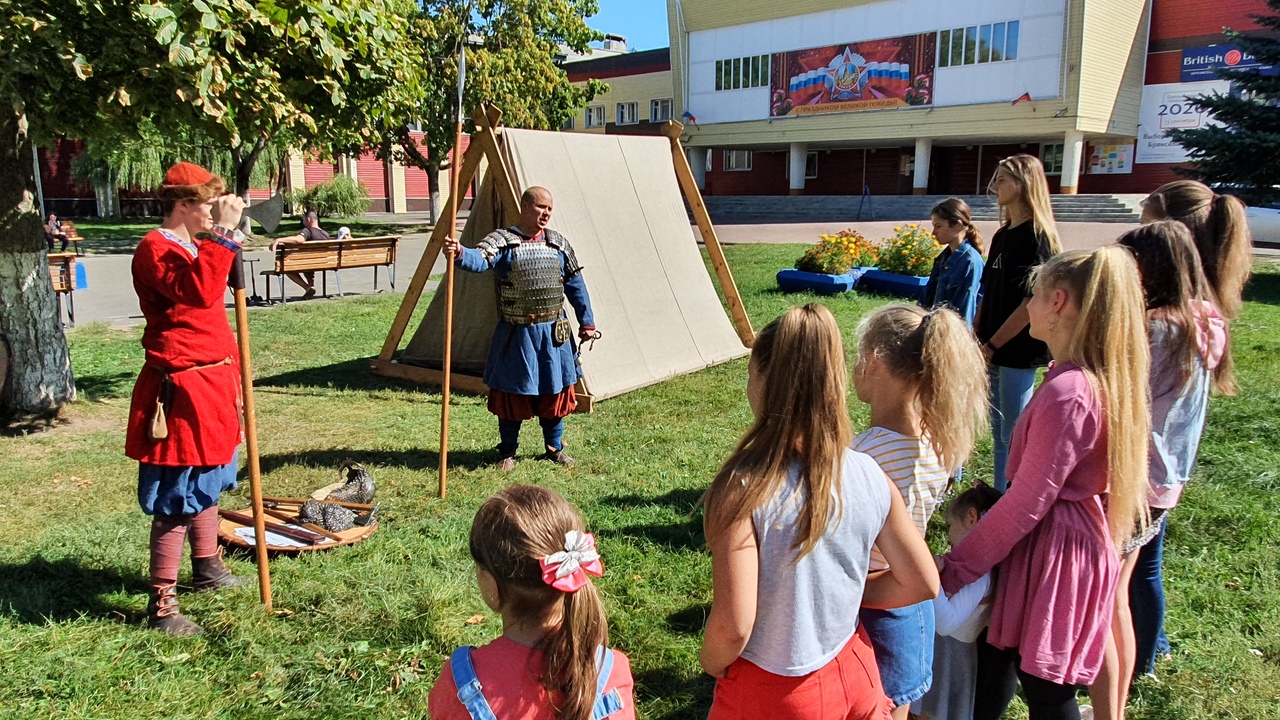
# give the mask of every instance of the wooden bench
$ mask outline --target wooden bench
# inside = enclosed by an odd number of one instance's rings
[[[67,299],[67,314],[70,326],[74,327],[74,302],[73,297],[76,280],[75,265],[77,254],[69,252],[48,253],[51,282],[58,302],[58,311],[60,322],[62,315],[62,297],[65,293]]]
[[[285,273],[321,272],[322,294],[327,297],[327,271],[333,271],[338,285],[339,296],[343,296],[340,271],[346,269],[372,267],[374,274],[374,289],[378,289],[378,267],[386,267],[390,288],[395,289],[395,266],[399,235],[390,235],[340,240],[311,241],[277,246],[273,267],[259,274],[279,277],[281,301],[285,302]],[[271,302],[269,281],[267,287],[267,301]]]
[[[74,246],[76,255],[82,256],[85,254],[81,244],[85,239],[79,233],[73,222],[66,220],[61,220],[61,225],[63,233],[67,236],[68,242]]]

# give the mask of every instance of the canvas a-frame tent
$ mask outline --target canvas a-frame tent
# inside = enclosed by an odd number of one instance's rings
[[[754,334],[679,141],[682,125],[672,122],[663,130],[666,137],[586,134],[499,129],[500,110],[484,106],[474,114],[476,131],[462,161],[459,187],[467,187],[486,158],[488,168],[459,241],[471,248],[492,230],[515,224],[519,218],[518,189],[536,185],[549,188],[556,204],[550,226],[568,238],[583,268],[594,314],[603,338],[581,351],[583,378],[577,387],[580,409],[589,411],[594,402],[746,355]],[[436,293],[416,333],[398,358],[395,354],[442,246],[448,223],[438,223],[379,356],[371,363],[374,373],[437,385],[442,383],[444,293]],[[493,274],[456,273],[452,388],[484,393],[481,377],[498,314]],[[681,194],[688,199],[731,312],[726,313],[698,249]],[[565,304],[576,333],[576,316]]]

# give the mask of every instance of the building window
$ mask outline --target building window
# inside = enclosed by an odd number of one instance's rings
[[[807,153],[806,158],[805,175],[805,179],[816,179],[818,172],[818,152],[812,151]],[[788,153],[785,174],[787,179],[790,180],[790,153]]]
[[[590,128],[603,127],[605,123],[604,105],[597,105],[595,106],[590,106],[585,109],[584,122],[584,128]]]
[[[672,117],[672,99],[667,98],[665,99],[659,99],[651,100],[650,115],[650,121],[655,123],[669,121]]]
[[[724,150],[724,171],[750,171],[752,168],[752,151],[748,150]]]
[[[575,122],[573,117],[568,117],[562,125],[561,131],[570,131],[574,129]]]
[[[706,157],[705,164],[704,168],[706,172],[711,172],[713,167],[713,159],[714,149],[708,149],[706,153]]]
[[[980,63],[996,62],[1017,59],[1020,21],[1011,21],[978,26],[973,26],[940,31],[938,35],[938,67],[944,67],[968,65]]]
[[[624,103],[617,103],[615,122],[619,125],[626,125],[638,123],[637,102],[626,102]]]
[[[1061,175],[1063,168],[1064,144],[1060,143],[1046,143],[1041,145],[1040,156],[1044,168],[1047,175]]]
[[[716,61],[715,68],[715,87],[716,91],[761,87],[767,87],[769,82],[770,56],[766,54],[720,60]]]

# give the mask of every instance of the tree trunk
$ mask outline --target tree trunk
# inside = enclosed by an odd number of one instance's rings
[[[428,164],[427,173],[429,184],[430,203],[429,218],[429,224],[434,225],[440,220],[441,198],[439,179],[440,165],[437,161]]]
[[[0,220],[0,341],[5,347],[0,353],[7,358],[5,374],[0,377],[0,422],[30,416],[51,417],[66,403],[75,399],[75,388],[67,342],[61,326],[57,301],[52,289],[41,222],[34,205],[35,180],[29,159],[32,153],[25,115],[8,108],[0,110]]]
[[[266,138],[259,138],[246,155],[243,145],[232,149],[234,180],[234,193],[243,199],[248,206],[249,202],[252,172],[266,144]],[[250,235],[250,221],[248,217],[243,217],[239,229],[246,235]]]

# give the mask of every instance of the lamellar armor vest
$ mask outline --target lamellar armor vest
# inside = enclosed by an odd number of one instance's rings
[[[581,270],[572,249],[563,236],[549,229],[544,232],[544,242],[527,242],[517,233],[509,229],[500,229],[486,237],[476,247],[490,260],[504,250],[510,250],[510,268],[505,278],[497,278],[497,290],[499,309],[503,319],[511,324],[524,325],[553,321],[560,317],[563,304],[565,280]],[[563,269],[561,263],[562,253],[564,258]]]

